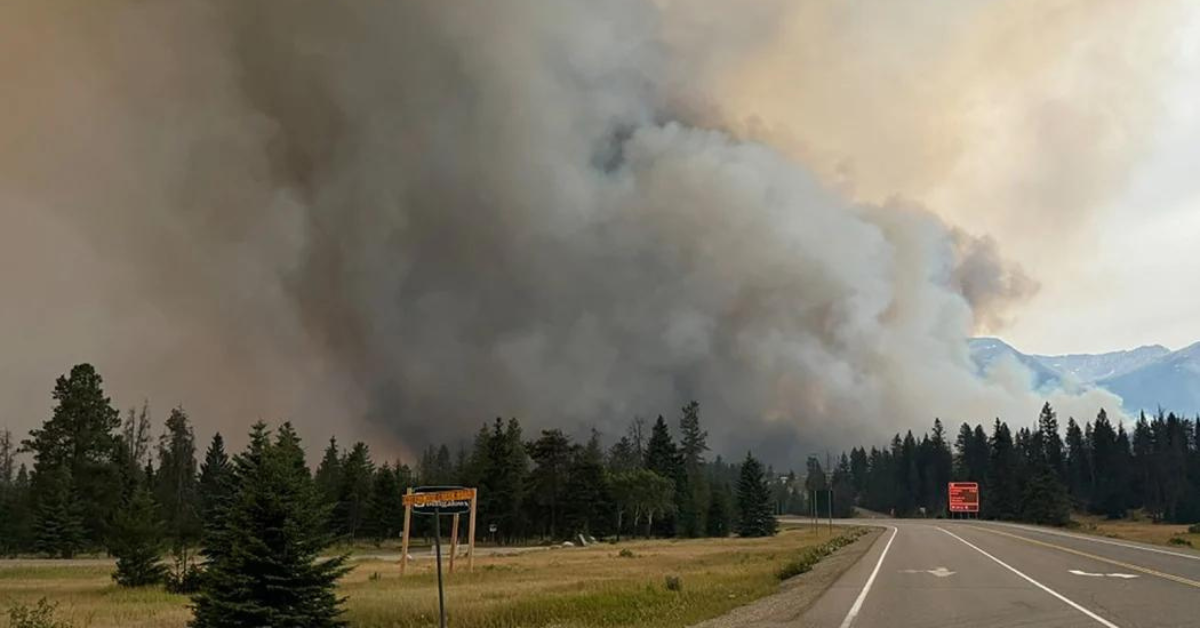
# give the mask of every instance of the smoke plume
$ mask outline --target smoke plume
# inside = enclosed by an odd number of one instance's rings
[[[978,326],[997,327],[1038,283],[1004,260],[995,241],[953,226],[977,207],[942,208],[956,196],[939,191],[945,174],[971,166],[927,99],[950,93],[971,66],[938,73],[930,96],[911,85],[885,82],[865,93],[840,93],[840,76],[859,80],[872,63],[905,64],[906,59],[854,55],[852,41],[870,35],[850,19],[845,40],[831,18],[819,38],[792,39],[787,26],[845,2],[753,3],[751,9],[714,1],[586,0],[475,2],[382,1],[257,3],[223,0],[60,2],[13,2],[0,9],[0,212],[0,282],[6,293],[1,315],[0,410],[24,430],[46,417],[52,378],[78,360],[95,362],[120,403],[185,404],[204,430],[241,434],[253,419],[292,418],[314,440],[333,432],[397,453],[470,434],[490,416],[518,416],[530,427],[566,426],[576,434],[591,426],[615,435],[634,414],[675,416],[683,402],[696,398],[717,451],[757,450],[777,461],[946,420],[1033,419],[1041,400],[1018,365],[975,375],[963,341]],[[784,60],[792,46],[823,47],[830,65],[817,71],[811,49],[793,86],[825,84],[795,102],[812,126],[783,124],[779,100],[766,101],[755,61]],[[1054,395],[1062,413],[1087,416],[1118,401],[1104,392]],[[859,97],[894,91],[903,109],[869,112]],[[1066,51],[1024,51],[1017,73]],[[957,23],[977,28],[984,18],[963,8],[946,11]],[[1096,155],[1102,175],[1122,165]],[[952,111],[982,92],[966,88]],[[1028,15],[1029,2],[1002,2]]]

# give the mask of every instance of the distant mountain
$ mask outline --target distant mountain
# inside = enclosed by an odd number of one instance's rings
[[[1062,374],[1053,368],[1047,366],[1034,356],[1025,354],[998,338],[977,338],[969,340],[969,348],[971,357],[980,375],[987,370],[997,361],[1006,356],[1011,356],[1031,371],[1034,375],[1034,382],[1035,388],[1040,389],[1057,385],[1062,379]]]
[[[1051,388],[1068,379],[1106,389],[1122,397],[1125,411],[1132,414],[1141,411],[1154,412],[1160,407],[1180,414],[1189,415],[1200,413],[1200,342],[1175,352],[1158,345],[1101,354],[1078,354],[1054,356],[1026,354],[997,338],[976,338],[969,341],[969,351],[977,369],[982,373],[1004,356],[1011,356],[1033,372],[1035,385],[1039,389]]]
[[[1156,362],[1172,352],[1168,349],[1160,345],[1138,347],[1137,349],[1099,354],[1077,354],[1054,356],[1032,355],[1032,358],[1059,373],[1072,375],[1080,381],[1086,383],[1096,382],[1104,379],[1117,377]]]
[[[1122,397],[1127,412],[1145,411],[1154,413],[1159,407],[1189,416],[1200,412],[1200,342],[1176,352],[1172,352],[1140,367],[1108,378],[1098,380],[1096,384]]]

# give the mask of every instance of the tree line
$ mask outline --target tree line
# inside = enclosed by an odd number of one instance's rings
[[[1102,408],[1095,419],[1081,425],[1069,417],[1064,436],[1053,407],[1047,402],[1034,425],[1013,430],[1001,419],[994,420],[989,435],[982,425],[962,424],[952,444],[940,420],[935,420],[932,430],[916,439],[911,431],[894,437],[887,448],[855,448],[842,456],[833,477],[834,503],[844,515],[852,504],[898,516],[945,516],[947,512],[947,484],[951,481],[972,481],[980,483],[982,517],[1061,525],[1068,522],[1072,508],[1117,519],[1127,516],[1131,510],[1142,509],[1155,521],[1186,523],[1200,521],[1200,417],[1192,421],[1161,410],[1153,417],[1139,416],[1131,435],[1122,424],[1113,422]]]
[[[707,433],[701,428],[699,403],[683,407],[675,432],[661,415],[652,425],[635,418],[627,433],[606,449],[595,431],[581,444],[554,428],[527,439],[517,418],[483,424],[469,447],[430,446],[412,463],[374,460],[366,442],[344,446],[331,437],[314,471],[306,466],[298,435],[285,423],[275,434],[300,451],[296,460],[323,515],[318,519],[320,533],[332,541],[384,541],[401,535],[404,493],[412,486],[458,484],[479,487],[480,540],[507,543],[572,539],[578,537],[767,535],[775,532],[775,514],[801,510],[795,473],[780,478],[749,454],[738,465],[708,456]],[[82,552],[107,552],[134,566],[118,580],[133,585],[162,579],[181,589],[194,588],[200,562],[196,552],[210,552],[214,537],[205,526],[233,495],[237,468],[267,437],[267,426],[254,426],[247,451],[231,456],[220,433],[214,435],[199,460],[191,419],[183,407],[172,408],[157,439],[147,403],[121,414],[104,393],[100,374],[84,363],[55,381],[53,415],[19,444],[10,432],[0,432],[0,553],[71,557]],[[413,517],[413,535],[432,535],[431,518]],[[32,455],[32,468],[16,464],[18,451]],[[171,559],[163,566],[156,557],[164,549]]]

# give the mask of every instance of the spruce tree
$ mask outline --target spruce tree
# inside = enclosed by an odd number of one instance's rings
[[[765,477],[765,473],[761,463],[749,453],[743,462],[737,492],[737,500],[739,515],[737,530],[740,537],[758,537],[775,535],[777,528],[777,522],[774,515],[770,490]]]
[[[190,625],[196,628],[259,628],[263,626],[321,628],[346,625],[341,618],[343,601],[335,592],[336,581],[347,572],[345,556],[322,559],[319,554],[331,544],[333,538],[325,531],[329,510],[320,498],[306,466],[299,439],[289,424],[282,425],[273,443],[264,423],[254,425],[247,450],[235,459],[236,492],[222,525],[223,549],[211,558],[201,591],[194,597],[194,617]]]
[[[334,511],[340,533],[351,539],[358,539],[363,530],[372,489],[374,470],[367,445],[358,441],[343,458],[341,462],[341,479],[338,500]]]
[[[647,442],[645,468],[672,482],[676,490],[676,496],[680,494],[679,485],[683,476],[678,450],[665,421],[660,414],[652,428],[650,437]],[[675,508],[658,520],[654,532],[662,536],[673,536],[677,533],[678,501],[676,499]]]
[[[74,498],[73,482],[70,470],[66,465],[53,469],[45,469],[39,472],[38,492],[34,514],[34,549],[38,552],[52,557],[71,558],[82,548],[84,541],[84,527],[83,514],[78,500]]]
[[[1019,462],[1010,430],[1006,424],[996,419],[990,446],[988,487],[990,496],[981,500],[988,516],[992,518],[1012,520],[1017,518],[1020,512],[1021,488],[1018,475],[1019,471]]]
[[[567,476],[567,482],[564,503],[564,520],[570,532],[580,532],[591,535],[603,534],[607,528],[608,515],[612,508],[608,473],[604,466],[599,434],[593,431],[586,446],[573,448]]]
[[[119,440],[115,431],[121,427],[120,415],[104,392],[102,378],[90,364],[80,364],[72,368],[69,374],[58,378],[53,393],[56,404],[51,418],[38,429],[32,430],[22,446],[34,455],[34,495],[38,503],[35,517],[55,516],[72,511],[82,525],[80,544],[99,546],[104,542],[105,525],[122,495],[120,474],[116,463]],[[59,469],[65,470],[67,492],[64,497],[58,493],[63,484],[53,485],[61,480]],[[62,522],[39,522],[35,524],[44,531]],[[44,499],[59,500],[53,504],[41,504]],[[73,540],[64,542],[63,548],[77,544]],[[42,546],[51,541],[43,537]]]
[[[330,504],[337,504],[340,495],[342,472],[341,468],[342,464],[341,456],[336,437],[331,437],[316,471],[314,479],[318,490],[324,500]]]
[[[372,493],[367,512],[366,531],[377,544],[384,540],[396,537],[402,525],[404,508],[402,502],[402,492],[398,482],[397,473],[389,464],[385,463],[376,469],[372,485]]]
[[[532,519],[540,523],[542,534],[553,540],[564,532],[561,528],[562,518],[572,454],[572,447],[570,442],[560,429],[543,430],[539,439],[529,444],[528,451],[534,465],[529,475],[529,482],[532,488],[531,495]]]
[[[698,537],[705,534],[705,520],[709,500],[707,479],[703,467],[705,462],[704,455],[708,450],[707,439],[707,432],[701,429],[699,415],[699,404],[693,401],[682,408],[682,417],[680,423],[680,438],[679,455],[681,468],[678,482],[676,499],[679,510],[679,532],[682,537]]]
[[[155,490],[155,497],[162,522],[162,529],[168,540],[174,562],[170,574],[172,587],[183,586],[196,569],[193,553],[195,544],[199,541],[202,529],[198,508],[197,468],[194,435],[187,415],[181,406],[171,410],[158,446],[159,468],[153,479]]]
[[[729,536],[732,530],[732,500],[728,485],[723,483],[719,484],[715,483],[711,485],[709,502],[706,515],[706,535],[715,538],[724,538]]]
[[[149,489],[142,485],[136,489],[117,510],[114,515],[109,537],[109,551],[116,559],[116,569],[111,578],[120,586],[137,587],[161,583],[166,575],[166,568],[159,562],[163,531],[158,508]]]

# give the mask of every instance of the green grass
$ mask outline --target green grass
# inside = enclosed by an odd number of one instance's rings
[[[778,590],[780,569],[804,553],[831,540],[828,533],[789,529],[770,539],[640,541],[584,548],[544,550],[520,555],[477,558],[474,573],[465,573],[465,560],[458,564],[459,572],[447,576],[446,595],[451,624],[457,628],[548,627],[682,627],[713,617]],[[15,602],[33,605],[41,596],[59,604],[59,617],[72,621],[77,627],[182,628],[190,616],[187,597],[168,594],[160,588],[120,589],[111,582],[108,569],[102,565],[33,564],[29,560],[7,565],[0,560],[0,610]],[[436,579],[430,561],[410,562],[410,573],[401,580],[396,562],[371,560],[359,561],[341,584],[340,593],[348,597],[346,618],[356,627],[421,628],[437,625]],[[678,576],[681,586],[679,591],[668,590],[666,576]],[[0,616],[0,627],[6,627],[7,616]]]

